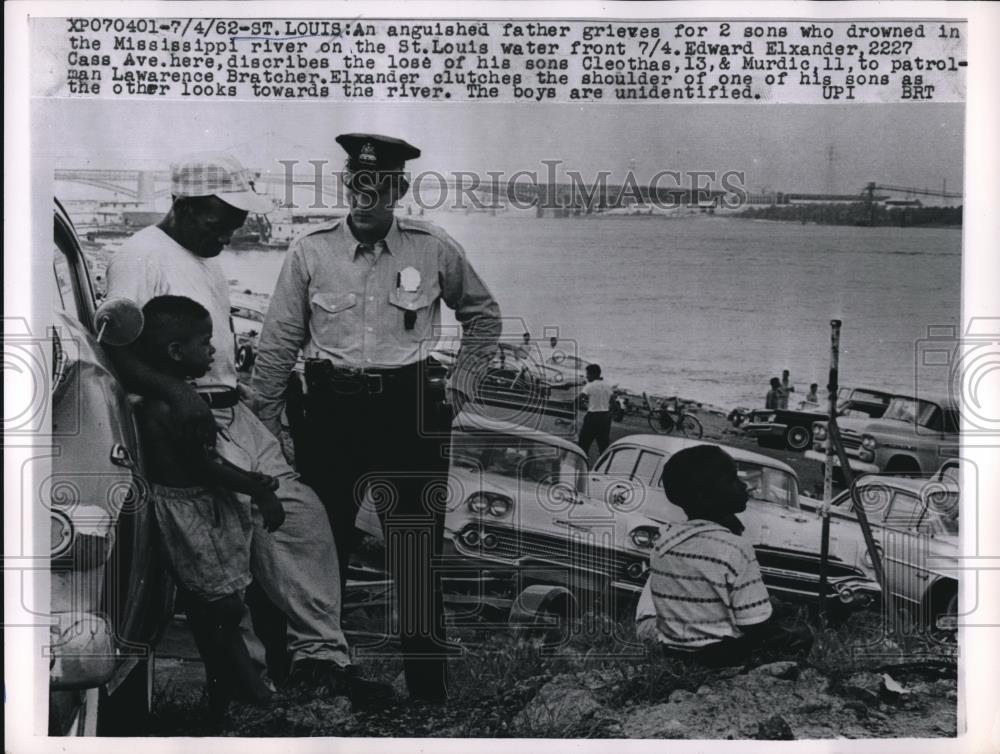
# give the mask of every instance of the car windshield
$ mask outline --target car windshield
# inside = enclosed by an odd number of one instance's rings
[[[455,433],[451,448],[451,461],[455,467],[478,470],[532,483],[568,485],[578,492],[583,492],[586,481],[587,466],[584,457],[574,450],[554,446],[534,438],[509,435],[496,435]]]
[[[783,470],[744,461],[737,461],[737,467],[739,478],[747,485],[750,496],[755,500],[772,503],[794,509],[798,509],[798,486],[795,476]]]
[[[911,398],[897,396],[892,399],[882,418],[913,423],[914,421],[920,426],[929,426],[939,408],[936,404]]]

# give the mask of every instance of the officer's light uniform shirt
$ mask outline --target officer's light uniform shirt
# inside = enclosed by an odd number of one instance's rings
[[[466,258],[461,246],[436,225],[411,218],[395,218],[385,238],[366,250],[354,236],[346,220],[334,220],[295,240],[289,248],[263,325],[254,374],[254,385],[259,395],[259,416],[266,425],[275,426],[287,377],[300,349],[304,357],[325,359],[342,368],[394,368],[424,360],[438,340],[441,300],[454,310],[456,318],[463,326],[461,362],[468,357],[467,346],[492,351],[499,337],[501,328],[499,306]]]
[[[611,386],[602,379],[587,382],[580,391],[588,396],[588,413],[609,411],[609,406],[613,391]]]
[[[150,225],[130,237],[112,257],[107,269],[107,298],[123,297],[131,299],[141,307],[154,297],[162,295],[186,296],[208,309],[212,322],[212,344],[216,350],[210,372],[195,381],[199,388],[236,388],[237,374],[235,363],[235,345],[230,314],[229,285],[216,258],[202,258],[184,248],[158,227]]]

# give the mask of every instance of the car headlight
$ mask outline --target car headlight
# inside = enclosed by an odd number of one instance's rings
[[[513,500],[507,496],[483,492],[476,492],[469,497],[467,501],[468,508],[473,512],[481,515],[487,513],[495,517],[502,517],[508,514],[513,507]]]
[[[637,527],[630,532],[630,538],[633,544],[638,548],[647,549],[651,548],[659,536],[659,532],[651,527]]]
[[[813,439],[816,441],[825,441],[827,437],[827,426],[824,424],[813,424]]]
[[[861,446],[866,449],[872,451],[877,447],[877,443],[875,437],[868,434],[863,434],[861,442]]]
[[[488,497],[483,493],[475,493],[470,496],[467,502],[468,507],[472,512],[480,514],[484,513],[489,509],[490,501]]]
[[[502,496],[494,496],[490,498],[489,505],[489,513],[496,517],[501,517],[507,514],[513,506],[512,499]]]
[[[646,564],[640,561],[635,561],[626,566],[626,573],[628,577],[636,581],[643,579],[647,571]]]

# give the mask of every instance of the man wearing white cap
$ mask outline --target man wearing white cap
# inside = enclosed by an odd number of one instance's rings
[[[251,212],[263,213],[273,209],[273,201],[255,191],[251,174],[234,158],[226,154],[202,154],[171,166],[172,207],[159,223],[134,234],[113,257],[107,271],[108,297],[129,297],[141,306],[155,296],[169,294],[189,297],[208,309],[214,323],[212,341],[216,355],[210,372],[193,386],[152,370],[129,348],[109,348],[123,383],[134,392],[158,397],[170,406],[181,430],[193,432],[213,424],[220,438],[220,454],[241,467],[280,479],[278,495],[287,516],[284,523],[274,534],[265,531],[258,516],[254,523],[251,570],[256,583],[288,620],[288,646],[294,676],[306,675],[323,683],[331,693],[360,697],[381,693],[376,685],[362,680],[353,672],[340,622],[341,596],[336,549],[324,508],[312,490],[300,482],[285,460],[278,442],[239,398],[228,284],[217,257]],[[325,669],[319,679],[315,668]]]

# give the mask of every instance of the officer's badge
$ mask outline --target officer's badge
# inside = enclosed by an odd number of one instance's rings
[[[357,161],[373,167],[377,164],[377,157],[374,145],[371,143],[366,143],[361,149],[359,155],[358,153]]]
[[[403,269],[399,274],[399,286],[403,291],[412,293],[418,291],[421,281],[421,277],[419,271],[415,268],[411,266]]]

